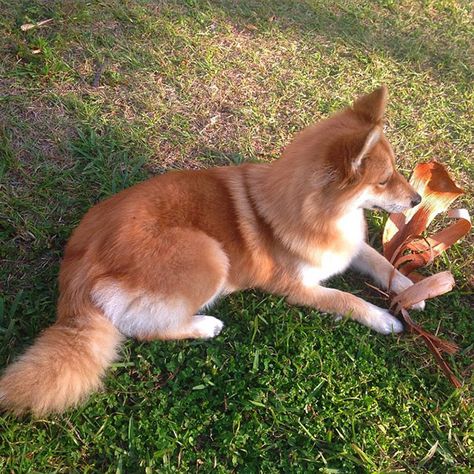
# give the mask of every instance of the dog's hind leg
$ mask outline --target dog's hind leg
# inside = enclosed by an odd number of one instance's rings
[[[161,234],[159,239],[142,249],[137,257],[140,261],[127,261],[126,271],[119,278],[107,277],[97,282],[92,291],[92,299],[103,311],[107,318],[125,335],[143,340],[164,339],[209,338],[216,336],[222,329],[223,323],[217,318],[196,313],[210,305],[221,293],[225,292],[228,264],[228,257],[218,242],[202,232],[188,229],[172,229]]]
[[[383,309],[349,293],[334,289],[324,287],[317,285],[308,288],[301,286],[292,289],[287,297],[288,303],[313,307],[325,312],[347,317],[355,320],[382,334],[398,333],[403,331],[403,327],[402,323],[385,309]]]

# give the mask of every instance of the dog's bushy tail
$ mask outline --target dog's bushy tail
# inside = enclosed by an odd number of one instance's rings
[[[0,380],[0,407],[16,414],[31,412],[36,416],[42,416],[49,413],[60,412],[77,404],[100,387],[102,378],[106,369],[116,357],[122,337],[118,330],[102,315],[96,313],[75,323],[59,321],[44,331],[30,348],[15,362],[7,368]]]

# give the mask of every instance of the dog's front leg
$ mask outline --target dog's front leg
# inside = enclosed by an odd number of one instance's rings
[[[397,294],[403,291],[407,288],[413,285],[412,281],[400,272],[394,268],[392,264],[388,260],[364,241],[358,254],[353,260],[351,266],[361,272],[369,275],[374,279],[376,283],[387,289],[393,273],[391,285],[391,289]],[[423,310],[426,302],[422,301],[413,306],[413,309]]]
[[[383,309],[349,293],[335,289],[323,287],[319,285],[308,287],[298,285],[291,290],[287,295],[287,299],[289,303],[313,307],[325,312],[348,317],[354,319],[376,331],[383,334],[398,333],[404,330],[402,323],[385,309]]]

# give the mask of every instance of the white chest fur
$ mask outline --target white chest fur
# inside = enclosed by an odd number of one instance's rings
[[[347,269],[360,247],[364,240],[366,227],[362,209],[357,209],[342,216],[335,224],[340,234],[338,241],[337,250],[333,247],[329,246],[322,246],[313,250],[313,256],[310,260],[301,262],[299,266],[299,276],[303,285],[307,287],[317,285],[332,276],[342,272]]]

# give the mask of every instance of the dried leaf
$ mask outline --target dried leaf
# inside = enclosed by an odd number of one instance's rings
[[[407,243],[406,248],[412,252],[408,255],[413,258],[407,258],[407,255],[397,258],[395,266],[403,273],[411,278],[414,270],[430,263],[439,255],[471,230],[471,221],[466,209],[457,209],[452,211],[448,212],[448,217],[455,217],[459,219],[448,227],[430,236],[423,239],[414,239]]]
[[[397,295],[392,300],[392,305],[396,305],[399,308],[408,308],[424,300],[432,298],[446,293],[452,290],[455,285],[454,279],[452,275],[449,271],[444,271],[426,278],[418,282]]]
[[[402,308],[400,312],[401,319],[402,319],[410,332],[415,333],[422,336],[426,343],[428,339],[437,347],[437,351],[445,352],[449,354],[453,354],[458,351],[458,347],[455,343],[448,341],[442,339],[425,330],[414,321],[413,320],[406,309]]]
[[[412,185],[422,197],[422,201],[419,205],[403,214],[392,214],[387,222],[384,230],[383,239],[384,254],[388,260],[391,260],[396,250],[402,255],[406,247],[403,247],[407,240],[420,235],[438,214],[445,211],[455,199],[464,193],[452,180],[442,164],[435,162],[429,162],[417,166],[410,181]]]
[[[416,166],[410,182],[422,197],[422,201],[418,206],[404,214],[393,214],[389,217],[383,233],[384,256],[400,271],[411,278],[416,283],[392,299],[392,307],[401,318],[410,331],[421,336],[445,374],[455,387],[463,386],[442,357],[441,352],[452,354],[458,350],[457,345],[441,339],[425,330],[411,319],[407,309],[418,302],[446,293],[454,287],[454,278],[450,272],[442,272],[426,278],[414,271],[432,262],[436,257],[469,232],[471,225],[469,214],[465,209],[450,210],[446,216],[458,220],[446,228],[430,236],[424,237],[423,233],[427,227],[439,213],[445,212],[454,200],[463,193],[452,180],[442,164],[435,162],[430,162]]]
[[[31,29],[35,28],[36,25],[35,24],[27,23],[22,25],[21,25],[20,29],[23,31],[27,31]]]
[[[439,445],[439,441],[437,440],[436,440],[427,453],[420,462],[419,465],[422,466],[425,464],[433,457],[437,450]]]
[[[424,340],[426,344],[434,356],[439,366],[453,385],[459,389],[462,385],[460,381],[456,377],[449,366],[442,357],[440,351],[446,352],[453,355],[458,349],[454,343],[444,341],[421,328],[421,327],[413,322],[409,316],[408,312],[403,308],[401,312],[404,321],[406,322],[410,321],[408,325],[411,331],[419,334]]]
[[[28,23],[21,25],[20,29],[23,31],[27,31],[32,29],[41,27],[54,20],[52,19],[47,19],[36,23]]]

